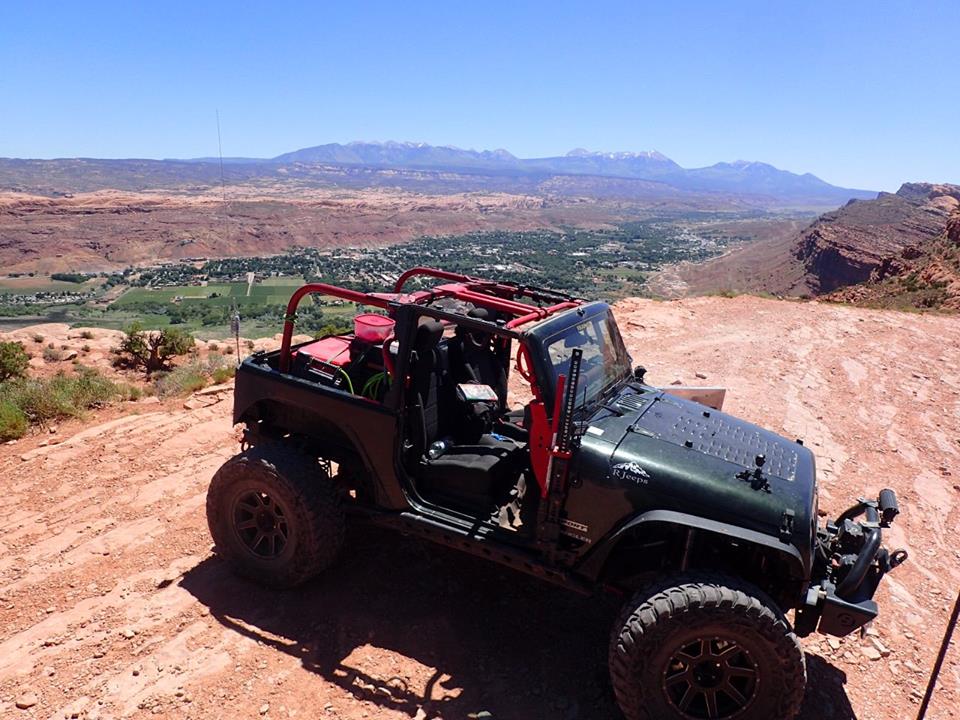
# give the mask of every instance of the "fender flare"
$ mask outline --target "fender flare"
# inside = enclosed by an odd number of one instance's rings
[[[784,560],[789,569],[790,575],[800,581],[808,579],[810,572],[804,565],[802,555],[794,545],[781,542],[778,538],[755,531],[685,513],[668,510],[655,510],[640,514],[606,536],[596,549],[586,557],[577,570],[595,580],[599,579],[608,558],[622,539],[635,529],[646,526],[663,525],[701,531],[761,547],[771,551]]]

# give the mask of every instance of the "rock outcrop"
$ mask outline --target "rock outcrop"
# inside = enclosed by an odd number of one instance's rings
[[[960,311],[960,185],[907,183],[896,193],[880,193],[876,199],[851,201],[839,209],[826,213],[804,228],[750,243],[705,263],[676,266],[661,273],[647,285],[668,296],[725,292],[764,292],[780,296],[821,297],[842,302],[903,309],[926,308]]]
[[[954,213],[954,214],[948,223],[947,230],[947,239],[956,247],[960,248],[960,211]]]
[[[796,257],[803,262],[808,275],[804,282],[813,294],[825,294],[846,286],[869,282],[875,283],[913,271],[916,260],[928,255],[931,245],[943,236],[952,212],[960,206],[960,186],[907,183],[895,194],[881,193],[877,199],[869,201],[852,201],[840,209],[823,215],[802,233],[794,249]]]

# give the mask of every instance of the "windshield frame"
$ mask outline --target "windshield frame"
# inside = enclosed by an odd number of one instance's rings
[[[549,353],[549,346],[573,328],[586,322],[596,321],[609,322],[612,329],[612,341],[621,348],[626,362],[623,372],[615,375],[593,396],[586,406],[590,407],[603,400],[612,388],[632,376],[632,359],[626,349],[610,306],[602,302],[595,302],[562,313],[536,326],[525,334],[538,385],[549,413],[553,409],[556,377]],[[576,408],[585,407],[579,401]],[[566,373],[568,368],[564,367],[561,372]]]

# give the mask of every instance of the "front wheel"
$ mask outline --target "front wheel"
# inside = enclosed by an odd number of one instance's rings
[[[731,578],[693,575],[667,581],[638,594],[627,604],[614,630],[610,650],[610,675],[617,700],[627,720],[789,720],[796,715],[802,701],[806,679],[804,659],[798,640],[780,610],[758,589]]]
[[[215,475],[208,490],[206,508],[209,528],[218,553],[239,573],[264,585],[277,588],[287,588],[300,584],[332,564],[338,555],[344,539],[345,523],[338,490],[317,460],[280,444],[268,444],[252,448],[227,461]]]

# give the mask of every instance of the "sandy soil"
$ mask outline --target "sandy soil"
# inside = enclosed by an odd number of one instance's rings
[[[352,529],[344,557],[331,571],[296,593],[274,593],[234,578],[211,552],[203,509],[206,486],[215,469],[237,449],[237,434],[230,424],[230,390],[217,389],[187,401],[143,402],[109,408],[95,416],[0,447],[0,478],[8,509],[0,519],[0,718],[124,717],[237,718],[463,718],[486,710],[496,718],[616,718],[605,668],[606,644],[616,602],[589,601],[468,557],[382,532]],[[723,384],[729,389],[727,410],[804,440],[818,455],[823,506],[833,515],[860,494],[874,495],[886,484],[897,489],[904,512],[887,542],[908,548],[912,559],[885,582],[879,596],[882,613],[870,636],[831,641],[816,636],[805,642],[811,683],[801,718],[898,719],[913,717],[960,579],[957,512],[960,501],[960,325],[953,319],[744,298],[669,302],[623,301],[618,314],[632,353],[655,383]],[[953,648],[929,718],[960,717],[960,652]]]

